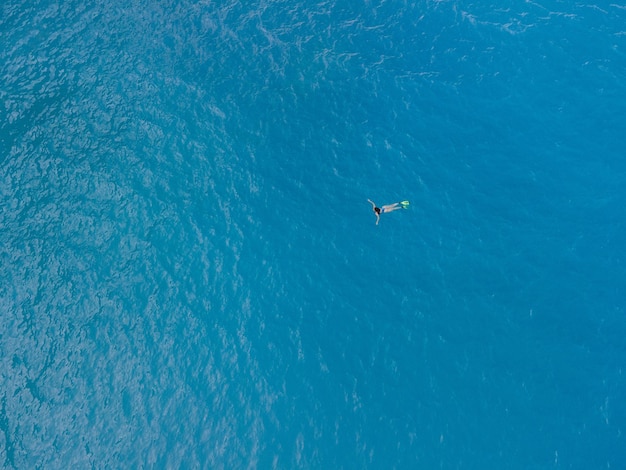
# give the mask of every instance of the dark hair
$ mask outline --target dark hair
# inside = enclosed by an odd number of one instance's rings
[[[375,207],[374,210],[377,213],[375,214],[379,214],[381,213],[381,209],[377,207]]]

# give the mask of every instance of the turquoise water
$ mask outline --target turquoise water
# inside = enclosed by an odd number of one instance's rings
[[[2,468],[304,468],[581,469],[626,467],[626,320],[625,316],[626,168],[626,6],[618,3],[401,1],[258,1],[64,2],[11,0],[0,8],[0,460]],[[377,227],[368,197],[381,205],[409,198],[411,210],[383,214]]]

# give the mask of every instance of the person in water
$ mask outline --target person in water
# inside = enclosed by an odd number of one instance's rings
[[[390,212],[401,209],[407,209],[410,201],[404,201],[382,206],[382,208],[377,207],[375,203],[372,200],[368,199],[368,201],[372,206],[374,212],[376,216],[376,225],[378,225],[380,218],[380,214]]]

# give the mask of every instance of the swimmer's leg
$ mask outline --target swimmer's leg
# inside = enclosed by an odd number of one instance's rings
[[[382,208],[384,211],[385,212],[389,212],[397,210],[402,208],[403,207],[399,204],[401,203],[393,203],[395,204],[391,204],[383,206]]]

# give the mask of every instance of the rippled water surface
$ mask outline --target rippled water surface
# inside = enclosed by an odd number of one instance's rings
[[[354,1],[123,1],[65,2],[8,0],[0,8],[0,462],[1,468],[320,468],[569,469],[626,467],[625,295],[626,188],[626,5],[560,2]],[[408,199],[411,209],[382,215],[378,227],[367,198],[381,205]]]

